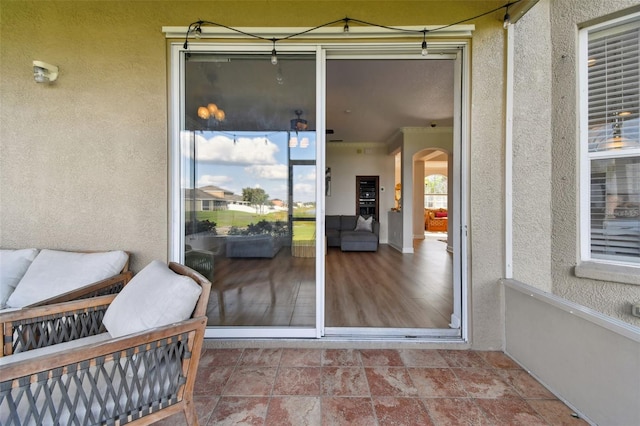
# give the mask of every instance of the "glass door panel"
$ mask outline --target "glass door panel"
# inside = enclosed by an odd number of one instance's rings
[[[184,232],[183,258],[185,263],[207,276],[213,283],[208,312],[209,326],[273,327],[315,327],[316,262],[315,256],[315,92],[316,86],[315,55],[279,55],[278,65],[272,66],[269,55],[192,53],[185,58],[184,110],[181,147]],[[300,170],[293,167],[296,162],[304,164]],[[313,243],[313,250],[302,246]]]

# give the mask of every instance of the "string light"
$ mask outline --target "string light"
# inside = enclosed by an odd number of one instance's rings
[[[278,60],[276,51],[275,47],[276,43],[276,38],[272,39],[273,43],[273,48],[271,54],[271,64],[276,65],[278,64]]]
[[[511,20],[509,12],[509,7],[522,1],[523,0],[514,0],[476,16],[468,18],[446,25],[429,30],[425,29],[419,30],[387,26],[347,17],[322,24],[302,31],[278,38],[269,38],[255,34],[250,33],[222,24],[210,21],[199,20],[189,25],[185,36],[184,49],[188,50],[188,40],[190,34],[197,38],[201,38],[203,25],[217,26],[246,36],[252,38],[272,42],[271,61],[272,65],[277,65],[278,61],[276,49],[276,42],[287,40],[304,35],[318,29],[331,26],[343,22],[343,33],[348,34],[350,30],[349,26],[349,22],[355,22],[363,25],[377,27],[383,29],[400,32],[416,34],[423,34],[423,39],[421,45],[421,53],[424,57],[428,54],[426,36],[427,32],[431,33],[449,28],[453,26],[477,19],[496,12],[502,9],[506,9],[503,22],[504,29],[511,25]]]
[[[511,25],[511,21],[509,11],[508,13],[508,8],[507,6],[503,21],[503,28],[506,29]]]
[[[427,29],[423,30],[423,39],[421,47],[421,54],[422,56],[426,56],[428,54],[426,38]]]

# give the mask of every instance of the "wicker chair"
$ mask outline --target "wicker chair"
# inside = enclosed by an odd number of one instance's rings
[[[200,274],[182,265],[170,262],[169,267],[178,274],[188,276],[201,286],[202,290],[191,318],[180,322],[112,339],[101,323],[106,310],[116,296],[112,295],[9,312],[0,314],[4,344],[3,355],[0,359],[0,425],[45,424],[149,424],[182,410],[189,425],[198,425],[193,399],[193,390],[207,319],[205,315],[210,289],[210,282]]]

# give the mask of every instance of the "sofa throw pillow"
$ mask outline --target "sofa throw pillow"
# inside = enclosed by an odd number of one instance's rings
[[[6,249],[0,250],[0,309],[4,309],[10,296],[14,291],[16,287],[37,255],[39,250],[34,249],[20,249],[12,250]]]
[[[103,323],[112,337],[118,337],[181,321],[190,318],[200,295],[202,288],[192,278],[174,273],[165,263],[155,260],[134,276],[124,289],[119,293],[110,305],[104,316]]]
[[[33,261],[7,302],[8,307],[22,307],[45,300],[114,276],[120,273],[128,260],[128,254],[123,251],[116,251],[88,253],[71,252],[43,249]]]
[[[354,230],[355,231],[364,231],[373,232],[372,225],[373,227],[373,216],[370,216],[370,217],[366,219],[362,216],[358,216],[356,226]]]

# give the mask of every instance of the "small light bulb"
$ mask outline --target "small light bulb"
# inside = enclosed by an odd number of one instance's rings
[[[504,17],[503,24],[503,28],[506,29],[511,25],[511,23],[510,16],[508,12],[506,12]]]
[[[201,27],[196,27],[194,31],[194,36],[196,39],[200,39],[202,35],[202,32]]]
[[[348,22],[348,20],[345,20],[345,23],[343,28],[343,32],[347,35],[348,35],[350,30]]]
[[[428,42],[424,41],[422,43],[421,50],[421,54],[422,56],[426,56],[428,54],[427,43]]]
[[[276,65],[278,64],[278,60],[275,48],[274,48],[271,53],[271,64]]]
[[[278,85],[284,85],[284,75],[283,77],[282,71],[280,67],[279,66],[277,72],[276,76],[276,80]]]

